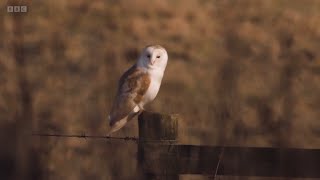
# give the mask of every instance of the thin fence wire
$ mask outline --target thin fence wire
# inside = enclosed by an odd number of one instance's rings
[[[66,138],[75,138],[92,139],[103,139],[114,140],[131,141],[138,142],[139,140],[139,138],[132,136],[134,137],[128,137],[130,136],[124,137],[115,137],[99,135],[86,135],[85,133],[81,134],[58,134],[40,133],[33,133],[30,135],[34,136],[45,137],[49,137]]]
[[[41,133],[33,133],[30,135],[34,136],[43,137],[47,137],[66,138],[73,138],[92,139],[102,139],[120,141],[124,141],[141,142],[146,142],[153,143],[151,142],[158,143],[165,142],[170,144],[175,143],[178,141],[176,140],[153,140],[147,139],[149,140],[139,138],[134,136],[118,137],[107,136],[99,135],[86,135],[86,133],[78,134],[59,134]]]

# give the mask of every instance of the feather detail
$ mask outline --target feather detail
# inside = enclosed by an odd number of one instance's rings
[[[140,103],[143,97],[147,91],[149,87],[150,83],[150,78],[147,72],[147,71],[142,68],[135,65],[134,65],[127,71],[124,74],[120,79],[119,83],[118,90],[115,101],[112,107],[111,112],[109,116],[110,124],[111,126],[116,123],[116,122],[121,120],[131,113],[136,106]]]

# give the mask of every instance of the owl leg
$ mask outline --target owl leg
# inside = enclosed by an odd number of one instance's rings
[[[131,113],[129,114],[128,118],[128,122],[141,112],[141,110],[139,106],[138,105],[136,106],[135,107]]]
[[[140,111],[143,111],[144,109],[143,105],[139,104],[136,106],[138,106]]]
[[[144,110],[144,108],[142,104],[138,104],[138,107],[141,109],[139,110],[141,111],[137,112],[137,116],[139,116]]]

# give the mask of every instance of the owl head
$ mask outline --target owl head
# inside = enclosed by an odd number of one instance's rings
[[[149,45],[144,48],[138,60],[138,66],[143,67],[144,67],[151,70],[154,69],[160,69],[164,70],[166,67],[168,59],[168,55],[167,52],[162,46],[158,45]]]

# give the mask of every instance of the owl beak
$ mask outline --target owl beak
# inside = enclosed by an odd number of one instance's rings
[[[151,59],[150,62],[153,66],[155,62],[155,59]]]

